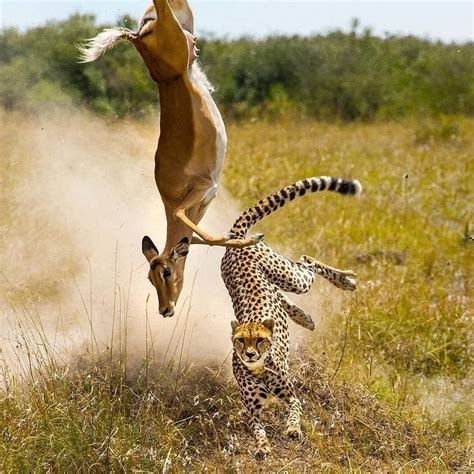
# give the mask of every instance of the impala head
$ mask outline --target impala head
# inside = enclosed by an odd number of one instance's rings
[[[151,239],[146,235],[142,241],[142,251],[150,265],[148,277],[157,292],[159,304],[159,312],[165,317],[172,317],[175,312],[175,305],[181,292],[183,284],[183,275],[185,258],[189,250],[189,239],[185,237],[173,248],[169,254],[160,254]]]
[[[78,46],[82,62],[92,62],[114,46],[121,40],[128,40],[133,44],[142,57],[153,79],[158,82],[166,82],[174,79],[185,73],[196,58],[198,53],[195,44],[195,38],[193,34],[193,16],[186,0],[153,0],[153,4],[148,7],[140,21],[138,31],[135,32],[126,28],[115,28],[107,29],[88,41],[85,45]]]
[[[234,350],[245,365],[252,369],[263,364],[271,348],[271,343],[274,326],[274,319],[268,318],[260,323],[252,322],[240,324],[236,321],[232,321],[232,341]]]

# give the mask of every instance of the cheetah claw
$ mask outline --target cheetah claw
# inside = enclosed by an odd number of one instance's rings
[[[226,239],[229,240],[237,239],[238,237],[236,233],[231,231],[224,233]]]
[[[262,233],[256,233],[251,236],[251,240],[255,242],[256,243],[262,242],[264,239],[264,234]]]
[[[256,460],[261,461],[265,460],[270,454],[271,451],[270,446],[266,445],[267,446],[260,446],[257,450],[255,454],[255,456]]]

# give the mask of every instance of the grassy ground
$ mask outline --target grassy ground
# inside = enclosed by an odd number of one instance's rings
[[[360,290],[354,307],[350,341],[354,357],[372,361],[370,367],[385,361],[405,374],[418,374],[431,377],[439,374],[463,378],[469,370],[472,356],[468,349],[469,299],[472,295],[473,260],[472,255],[472,184],[469,178],[474,170],[473,123],[441,123],[335,126],[310,123],[252,124],[230,128],[231,147],[226,176],[226,187],[246,205],[293,179],[322,174],[358,178],[364,186],[363,196],[359,200],[339,199],[329,194],[300,200],[279,216],[265,222],[262,227],[271,241],[284,244],[295,251],[295,255],[306,253],[339,265],[354,268],[359,274]]]
[[[252,456],[252,441],[245,425],[245,415],[231,376],[221,367],[191,367],[180,371],[155,366],[153,359],[146,360],[131,374],[124,365],[126,347],[117,359],[83,357],[74,364],[61,364],[39,330],[16,349],[23,354],[23,372],[15,375],[5,365],[0,400],[0,471],[34,470],[155,471],[299,472],[308,471],[469,471],[472,376],[472,213],[472,190],[474,121],[458,118],[422,123],[331,125],[307,121],[253,122],[229,126],[230,145],[223,184],[244,207],[293,180],[315,175],[331,175],[358,178],[365,188],[360,200],[322,194],[300,199],[260,225],[269,243],[295,257],[306,253],[334,266],[353,268],[358,274],[359,290],[354,297],[345,296],[343,315],[322,295],[313,311],[325,320],[293,358],[293,370],[304,406],[305,441],[299,443],[282,438],[280,431],[285,415],[280,404],[268,409],[265,418],[274,451],[270,460],[257,465]],[[10,197],[4,192],[1,206],[6,206]]]

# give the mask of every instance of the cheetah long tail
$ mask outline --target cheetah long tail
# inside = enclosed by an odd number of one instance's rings
[[[258,221],[271,214],[283,206],[297,197],[303,196],[307,193],[323,191],[330,191],[337,192],[344,195],[359,195],[362,191],[362,186],[358,180],[348,180],[340,178],[328,177],[323,176],[303,179],[282,189],[260,201],[252,207],[246,210],[235,222],[231,230],[232,233],[236,235],[236,238],[244,238],[251,227]]]

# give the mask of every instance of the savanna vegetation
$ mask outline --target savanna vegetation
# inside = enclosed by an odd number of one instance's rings
[[[470,43],[461,45],[436,43],[414,37],[388,36],[382,39],[374,36],[354,21],[352,33],[336,31],[325,36],[301,37],[272,37],[261,41],[245,38],[232,41],[228,40],[199,38],[202,63],[211,80],[216,86],[216,98],[228,116],[243,117],[267,115],[273,117],[290,113],[325,119],[350,121],[450,114],[472,115],[474,111],[474,45]],[[74,44],[94,35],[107,25],[97,25],[92,16],[74,16],[65,21],[49,23],[22,33],[12,29],[3,30],[0,35],[0,104],[8,110],[19,107],[28,108],[45,101],[61,105],[68,103],[85,105],[95,111],[119,117],[126,115],[141,116],[156,108],[156,94],[138,54],[126,44],[121,45],[93,65],[78,64]],[[130,18],[125,16],[117,23],[134,29],[136,23]]]
[[[7,472],[53,471],[270,472],[360,471],[385,472],[466,472],[470,470],[473,377],[472,314],[473,281],[472,186],[474,147],[473,45],[444,45],[413,38],[377,38],[355,29],[352,34],[337,33],[313,38],[272,38],[262,41],[201,40],[203,62],[217,89],[217,97],[227,116],[229,147],[222,185],[242,209],[292,180],[313,175],[332,175],[359,178],[365,190],[358,200],[323,194],[302,198],[259,225],[268,242],[295,259],[304,253],[341,268],[351,268],[358,273],[359,292],[342,296],[323,281],[311,291],[318,297],[305,305],[321,323],[292,357],[293,372],[304,407],[304,442],[286,441],[280,433],[285,414],[280,404],[267,409],[265,420],[274,450],[272,457],[258,466],[252,458],[252,442],[237,391],[223,359],[211,367],[182,362],[179,349],[166,367],[150,351],[131,371],[125,334],[115,340],[114,358],[110,346],[96,353],[90,347],[74,359],[58,355],[35,310],[36,300],[27,299],[38,286],[27,285],[13,275],[2,275],[17,284],[1,295],[0,303],[11,305],[27,323],[19,325],[15,350],[22,362],[16,372],[4,362],[0,395],[0,470]],[[3,107],[0,164],[2,178],[0,254],[4,258],[21,259],[2,236],[20,224],[15,190],[20,179],[28,185],[29,160],[35,160],[35,148],[22,142],[34,133],[40,108],[55,106],[74,116],[81,105],[103,115],[95,120],[107,130],[107,140],[124,141],[124,115],[144,117],[157,106],[156,92],[135,52],[124,44],[93,65],[76,64],[72,44],[97,32],[93,17],[81,16],[21,33],[6,29],[0,36],[0,98]],[[155,123],[126,121],[145,142],[155,143]],[[68,275],[61,273],[61,279],[72,278],[83,270],[68,255]],[[60,299],[50,286],[43,298]],[[145,330],[143,346],[150,344],[151,335]],[[65,237],[55,237],[58,246],[64,245]],[[38,276],[38,285],[52,285]],[[130,155],[138,156],[142,143]]]

